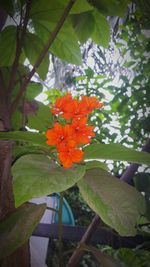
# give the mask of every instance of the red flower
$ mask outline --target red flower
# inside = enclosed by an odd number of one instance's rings
[[[71,101],[72,101],[72,95],[69,93],[66,94],[66,95],[62,97],[58,97],[56,100],[55,104],[53,106],[52,104],[51,111],[52,113],[56,115],[57,114],[62,114],[64,111],[64,109],[67,103]]]
[[[58,157],[60,161],[65,168],[70,168],[74,162],[75,163],[80,162],[83,158],[83,151],[79,149],[75,148],[71,148],[66,146],[62,151],[59,151]]]
[[[91,139],[91,137],[94,137],[95,135],[94,131],[93,133],[94,127],[95,126],[90,126],[86,124],[87,122],[87,118],[83,117],[85,118],[77,119],[73,119],[72,124],[72,128],[74,131],[74,136],[76,137],[74,137],[77,144],[86,144],[90,143]]]
[[[55,123],[53,128],[52,129],[48,129],[46,133],[47,141],[45,142],[49,145],[56,146],[58,149],[60,145],[65,145],[69,142],[76,143],[72,140],[73,130],[70,124],[66,124],[65,126],[61,126],[59,123]]]
[[[66,103],[65,108],[64,106],[64,111],[62,115],[62,117],[66,119],[67,120],[74,118],[78,118],[83,117],[87,115],[86,110],[84,106],[84,105],[81,104],[81,102],[75,99],[72,99],[72,101]]]
[[[97,109],[102,107],[103,105],[104,104],[100,102],[96,97],[92,97],[82,96],[81,104],[86,108],[86,110],[87,114],[91,113],[94,109]]]

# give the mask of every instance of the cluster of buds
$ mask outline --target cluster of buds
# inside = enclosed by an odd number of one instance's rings
[[[61,123],[57,122],[54,123],[54,127],[47,130],[46,135],[47,140],[46,143],[51,146],[56,146],[58,154],[58,158],[63,166],[66,168],[70,168],[73,164],[82,161],[84,152],[81,147],[86,144],[88,144],[91,142],[91,138],[95,136],[94,130],[94,126],[89,125],[87,124],[88,116],[94,109],[102,108],[103,103],[99,102],[96,97],[92,97],[82,96],[80,100],[73,99],[71,93],[67,93],[65,96],[57,98],[55,104],[51,105],[50,109],[57,119],[58,121],[58,117],[62,117],[65,121],[65,125],[61,125]]]

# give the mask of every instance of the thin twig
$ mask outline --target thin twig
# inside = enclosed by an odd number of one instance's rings
[[[13,102],[11,106],[11,114],[16,110],[17,106],[18,103],[20,99],[26,90],[27,86],[29,83],[31,79],[35,73],[37,69],[40,65],[47,53],[49,49],[54,41],[56,37],[63,25],[70,11],[76,0],[70,0],[64,11],[55,28],[51,34],[48,41],[44,47],[36,62],[31,71],[24,81],[22,86],[18,94]]]

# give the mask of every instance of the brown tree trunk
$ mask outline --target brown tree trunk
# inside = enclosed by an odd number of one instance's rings
[[[15,210],[13,192],[12,183],[11,168],[12,154],[12,150],[13,142],[11,141],[0,141],[0,220],[2,220],[6,217],[10,215]],[[30,257],[29,246],[28,241],[27,243],[9,256],[5,258],[0,261],[0,267],[29,267],[30,265]]]

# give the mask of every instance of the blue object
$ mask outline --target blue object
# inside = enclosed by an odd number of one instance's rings
[[[64,198],[63,199],[62,217],[62,222],[63,224],[72,225],[74,226],[75,224],[75,222],[73,214],[71,209],[66,199]],[[55,197],[56,199],[56,209],[59,209],[60,197],[59,193],[56,193]],[[58,223],[58,214],[56,211],[54,218],[54,222],[57,223]]]

